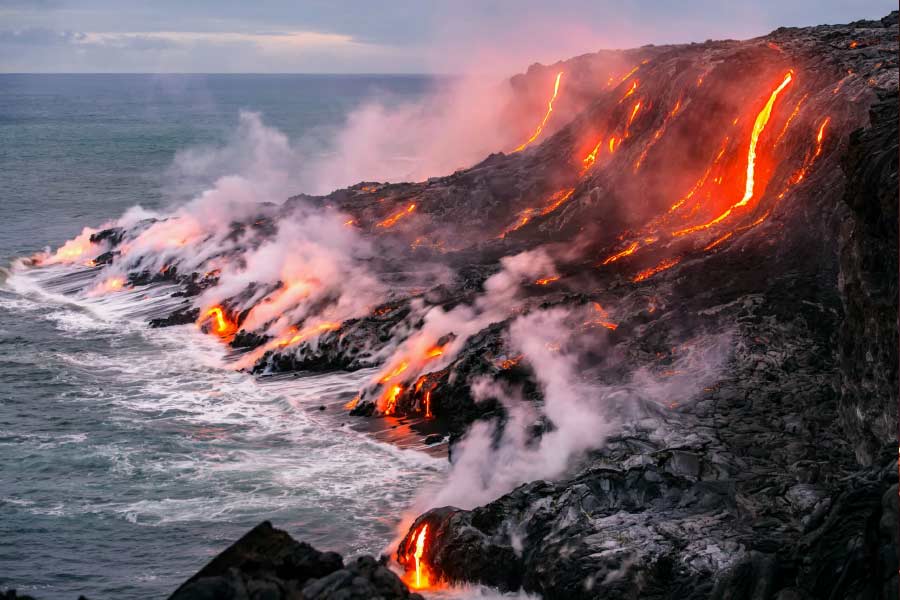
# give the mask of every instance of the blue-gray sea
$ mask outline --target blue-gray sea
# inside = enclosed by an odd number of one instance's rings
[[[187,327],[150,331],[142,323],[120,318],[114,305],[104,311],[74,303],[0,271],[0,589],[13,587],[42,599],[162,598],[224,547],[262,519],[269,519],[298,538],[343,553],[380,552],[392,538],[397,521],[418,488],[441,477],[444,462],[412,450],[401,450],[320,418],[312,407],[353,392],[364,374],[318,376],[284,384],[263,384],[219,366],[221,347]],[[428,90],[430,79],[411,76],[193,75],[0,75],[0,266],[75,236],[86,225],[96,226],[136,204],[153,209],[173,201],[172,165],[179,150],[223,144],[235,132],[241,110],[253,111],[308,151],[323,147],[353,109],[375,94],[391,103],[415,100]]]

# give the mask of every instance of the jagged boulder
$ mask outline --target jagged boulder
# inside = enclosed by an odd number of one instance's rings
[[[422,600],[421,596],[410,592],[400,579],[382,563],[370,556],[363,556],[346,566],[339,554],[332,552],[320,552],[308,544],[296,541],[287,533],[274,527],[267,521],[257,526],[219,555],[183,584],[171,595],[170,600],[380,600]]]

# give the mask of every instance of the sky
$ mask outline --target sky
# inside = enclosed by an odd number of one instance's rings
[[[0,72],[386,73],[460,73],[476,67],[504,72],[521,71],[534,61],[546,63],[599,49],[732,38],[743,39],[762,35],[780,26],[799,26],[882,17],[897,7],[895,0],[679,0],[241,0],[0,0]]]

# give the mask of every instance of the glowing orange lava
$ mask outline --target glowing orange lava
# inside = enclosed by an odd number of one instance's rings
[[[376,226],[380,228],[392,228],[399,220],[415,211],[416,207],[416,203],[411,203],[407,208],[385,219],[377,224]]]
[[[678,258],[670,258],[662,261],[658,264],[642,271],[632,278],[632,282],[636,283],[647,279],[661,272],[671,268],[678,264],[681,260]]]
[[[676,102],[672,109],[667,115],[663,122],[654,133],[649,143],[646,144],[639,157],[634,164],[633,171],[637,172],[640,168],[649,151],[662,137],[667,128],[670,121],[681,111],[682,100],[680,97]]]
[[[615,331],[618,327],[618,325],[608,320],[608,313],[598,302],[594,302],[593,305],[594,311],[598,314],[598,318],[588,322],[587,324],[601,326],[611,331]]]
[[[428,526],[426,523],[421,529],[416,539],[416,548],[413,556],[415,565],[415,580],[413,587],[420,589],[429,585],[429,575],[427,569],[422,560],[422,557],[424,553],[425,543]]]
[[[426,411],[425,418],[433,418],[433,415],[431,411],[431,389],[425,393],[425,405]]]
[[[771,94],[766,104],[758,114],[755,120],[749,143],[745,187],[744,195],[741,199],[717,217],[708,222],[690,227],[674,232],[675,237],[706,229],[726,219],[735,209],[745,206],[754,195],[755,185],[755,167],[757,155],[757,146],[760,135],[764,130],[770,118],[776,100],[783,89],[790,84],[793,78],[793,72],[788,72],[781,83]]]
[[[234,332],[238,326],[230,321],[222,307],[218,306],[214,306],[205,313],[204,319],[213,319],[215,332],[221,336],[227,336]]]
[[[585,156],[582,160],[583,167],[582,170],[582,174],[588,170],[594,163],[600,150],[603,143],[603,138],[601,137],[600,139],[588,155]]]
[[[574,192],[574,188],[563,190],[556,193],[550,198],[551,202],[541,210],[541,215],[546,215],[554,211],[567,201],[571,197]]]
[[[802,105],[810,94],[806,93],[796,104],[794,109],[786,121],[779,135],[774,142],[773,146],[778,144],[784,136],[794,118],[796,117],[800,110]]]
[[[627,91],[624,96],[620,99],[619,103],[621,104],[623,102],[629,97],[635,93],[639,86],[639,80],[635,80],[632,85]]]
[[[307,327],[301,330],[291,329],[291,337],[284,337],[275,342],[279,346],[284,346],[293,345],[322,333],[339,329],[341,325],[339,322],[324,322],[317,325]]]
[[[118,291],[122,289],[124,285],[123,279],[119,278],[112,278],[107,280],[102,284],[100,288],[102,292],[107,292]]]
[[[718,238],[704,247],[703,251],[708,251],[714,248],[723,243],[733,236],[733,232],[729,232]]]
[[[524,149],[538,138],[542,132],[552,113],[553,109],[553,103],[557,97],[563,72],[561,70],[557,75],[555,81],[553,93],[548,103],[548,109],[541,122],[528,140],[513,150],[513,152],[518,152]]]
[[[638,100],[634,105],[628,119],[623,137],[629,137],[629,128],[636,117],[642,106],[642,102]]]
[[[406,371],[409,366],[409,362],[404,360],[388,374],[382,377],[379,381],[381,383],[387,383],[401,374]]]
[[[639,243],[635,241],[631,243],[628,247],[610,256],[603,260],[601,264],[604,265],[609,264],[629,255],[633,254],[639,247]]]
[[[392,415],[395,411],[397,399],[403,390],[403,385],[395,384],[386,390],[383,396],[383,403],[385,407],[384,414],[388,415]]]
[[[620,140],[616,137],[614,136],[609,139],[609,140],[608,144],[610,153],[614,153]]]
[[[752,197],[754,192],[755,180],[754,176],[756,159],[756,151],[759,137],[769,121],[774,104],[778,96],[785,87],[790,84],[793,78],[793,72],[788,72],[785,76],[781,84],[772,92],[767,103],[757,116],[752,130],[750,144],[748,150],[748,156],[747,171],[744,197],[734,206],[736,207],[745,205]]]
[[[641,65],[637,65],[626,74],[620,79],[620,83],[623,83],[629,78],[636,72],[637,72]]]
[[[561,278],[558,276],[548,277],[539,279],[534,282],[537,285],[545,286],[549,284],[559,280]]]

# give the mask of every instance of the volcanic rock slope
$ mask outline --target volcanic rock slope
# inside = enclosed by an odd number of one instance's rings
[[[693,401],[629,425],[563,480],[531,482],[483,507],[468,511],[447,507],[424,514],[411,527],[411,534],[427,524],[435,542],[424,555],[436,575],[451,579],[474,579],[506,589],[524,588],[554,598],[897,598],[897,467],[894,453],[897,417],[897,108],[896,13],[881,22],[777,31],[763,40],[739,44],[717,44],[674,50],[670,69],[696,52],[710,65],[719,51],[729,56],[716,68],[764,71],[773,63],[793,66],[813,106],[810,119],[831,118],[832,136],[817,165],[759,228],[732,235],[716,253],[697,257],[687,250],[680,263],[654,279],[653,292],[663,297],[661,316],[632,315],[625,344],[633,354],[652,353],[656,342],[678,343],[679,331],[736,326],[735,348],[724,377]],[[562,213],[538,227],[565,227]],[[778,54],[750,67],[750,63],[772,48]],[[590,184],[616,190],[618,186],[601,179]],[[741,75],[732,71],[731,85],[740,85]],[[571,205],[572,222],[584,222]],[[562,141],[565,131],[546,144]]]
[[[578,340],[576,378],[589,387],[631,389],[637,371],[671,384],[669,397],[646,398],[638,389],[606,407],[617,426],[602,433],[560,478],[526,483],[479,509],[440,507],[418,517],[396,556],[407,569],[416,536],[429,525],[422,560],[434,580],[477,581],[507,589],[523,588],[550,598],[896,598],[897,474],[895,450],[897,413],[897,12],[879,21],[775,31],[764,38],[597,53],[530,70],[512,81],[530,99],[562,77],[553,111],[536,141],[448,176],[404,184],[362,183],[324,197],[298,196],[207,237],[219,244],[215,260],[236,261],[277,234],[279,224],[311,206],[345,213],[348,226],[374,245],[366,264],[388,290],[370,313],[328,324],[313,318],[334,308],[326,294],[283,339],[247,317],[286,284],[251,283],[224,296],[212,312],[201,301],[219,285],[218,270],[173,261],[152,269],[128,247],[154,223],[147,221],[94,234],[90,245],[102,249],[90,269],[125,268],[130,286],[177,285],[177,302],[153,326],[195,322],[217,329],[256,373],[382,367],[350,405],[355,415],[424,420],[451,435],[451,457],[472,421],[491,419],[498,443],[508,422],[510,399],[472,393],[476,378],[505,383],[540,414],[549,390],[528,357],[509,339],[510,325],[523,316],[559,309]],[[681,359],[725,340],[707,383],[691,393],[677,383],[700,380]],[[529,430],[536,443],[559,425],[539,415]],[[515,278],[515,294],[497,296],[500,282]]]

